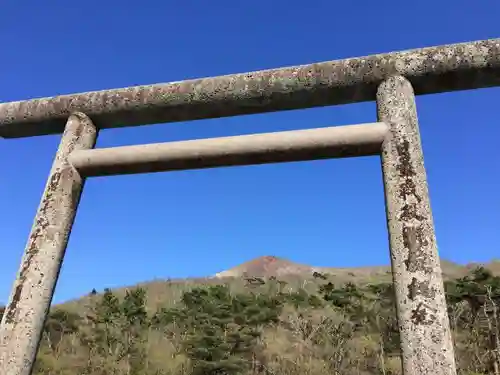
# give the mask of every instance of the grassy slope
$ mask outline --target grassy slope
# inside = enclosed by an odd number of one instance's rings
[[[138,287],[144,288],[147,293],[148,307],[152,312],[161,306],[170,306],[176,304],[184,292],[189,290],[198,285],[207,285],[224,284],[229,285],[233,291],[242,291],[247,284],[242,277],[228,277],[226,278],[198,278],[169,280],[156,280],[123,287],[113,291],[119,296],[124,295],[126,290]],[[373,267],[343,268],[328,268],[329,281],[339,285],[348,282],[359,284],[389,282],[393,279],[389,266],[375,266]],[[281,276],[279,279],[288,283],[285,290],[296,290],[299,286],[309,291],[316,291],[320,281],[316,280],[309,274]],[[478,265],[472,264],[464,266],[443,259],[441,263],[444,279],[451,279],[458,278],[467,274],[468,271]],[[64,307],[72,311],[80,311],[82,305],[86,305],[91,297],[85,296],[78,299],[64,303]],[[483,265],[495,275],[500,275],[500,261],[496,260]]]

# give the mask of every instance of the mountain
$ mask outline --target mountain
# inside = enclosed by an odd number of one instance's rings
[[[313,290],[325,280],[313,276],[314,272],[318,272],[325,276],[327,280],[339,285],[348,282],[357,284],[386,282],[392,282],[392,273],[389,265],[381,266],[352,267],[348,268],[319,267],[297,263],[284,258],[268,255],[250,260],[239,265],[211,276],[176,279],[159,279],[141,282],[133,285],[126,285],[112,290],[119,295],[124,296],[127,290],[131,290],[138,287],[143,288],[147,291],[149,308],[154,309],[166,303],[172,303],[180,298],[183,292],[191,289],[196,286],[205,286],[222,284],[231,286],[238,290],[244,290],[248,282],[253,282],[252,278],[259,278],[268,279],[276,276],[280,281],[284,281],[293,289],[298,287]],[[441,264],[444,278],[448,280],[465,276],[474,268],[478,266],[484,266],[494,274],[500,276],[500,260],[493,260],[487,264],[473,263],[462,265],[442,259]],[[77,311],[88,302],[89,295],[82,298],[67,301],[64,305]],[[96,285],[96,290],[102,290],[104,286]]]
[[[259,257],[227,270],[219,272],[212,277],[216,278],[239,277],[262,277],[266,278],[273,277],[291,276],[310,277],[315,272],[324,273],[344,279],[348,279],[363,280],[382,277],[386,278],[391,275],[391,270],[390,266],[355,267],[347,268],[317,267],[293,262],[287,259],[268,255]],[[486,264],[481,264],[477,263],[465,265],[461,265],[441,258],[441,265],[445,278],[450,277],[454,278],[463,276],[472,268],[482,265],[491,270],[496,274],[500,272],[500,262],[496,261]]]
[[[281,258],[274,256],[263,256],[244,263],[228,270],[217,273],[214,277],[239,277],[243,276],[262,277],[279,276],[295,274],[312,274],[316,269],[316,268],[306,265],[295,263],[286,259]]]

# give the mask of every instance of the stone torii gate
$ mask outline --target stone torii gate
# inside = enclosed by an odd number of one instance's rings
[[[407,375],[456,375],[455,360],[432,218],[415,104],[415,95],[500,86],[500,38],[278,69],[169,83],[69,95],[0,104],[0,135],[3,139],[63,133],[0,328],[0,375],[30,375],[32,370],[84,183],[85,177],[139,173],[374,155],[380,155],[382,165],[391,260],[401,341],[403,373]],[[99,129],[211,118],[377,100],[377,123],[166,143],[93,149]]]

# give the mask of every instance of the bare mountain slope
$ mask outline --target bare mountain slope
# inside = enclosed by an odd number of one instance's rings
[[[225,271],[220,272],[215,275],[217,277],[234,277],[249,276],[258,277],[280,276],[294,274],[308,274],[314,272],[315,269],[313,267],[292,262],[286,259],[279,258],[274,256],[263,256],[249,261]]]
[[[335,276],[350,276],[362,279],[390,275],[390,265],[384,266],[359,267],[347,268],[319,267],[295,263],[289,260],[273,256],[262,256],[227,270],[218,273],[213,276],[217,278],[246,276],[253,277],[269,277],[273,276],[277,277],[289,275],[305,276],[311,276],[315,272],[326,273]],[[486,264],[475,264],[462,265],[442,259],[441,264],[445,277],[459,277],[466,274],[468,270],[477,266],[482,265],[490,269],[495,273],[500,273],[500,262],[496,261]]]

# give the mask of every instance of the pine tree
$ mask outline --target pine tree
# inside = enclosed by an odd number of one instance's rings
[[[217,285],[204,288],[197,288],[185,293],[182,298],[183,307],[179,309],[164,309],[152,319],[155,325],[172,323],[183,324],[187,333],[183,346],[193,364],[193,373],[201,375],[227,375],[243,373],[252,366],[253,350],[264,326],[270,323],[278,321],[278,317],[281,310],[281,301],[277,297],[252,293],[231,295],[228,286]]]

